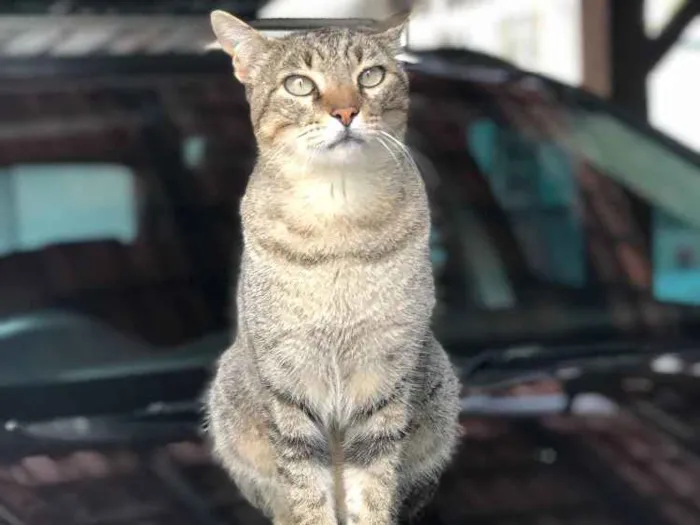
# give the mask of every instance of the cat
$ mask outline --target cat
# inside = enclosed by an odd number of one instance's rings
[[[237,332],[233,344],[221,356],[206,397],[206,424],[214,453],[245,497],[277,525],[393,525],[400,519],[412,519],[428,502],[458,443],[459,382],[447,355],[430,330],[435,298],[429,251],[430,212],[422,178],[401,141],[406,131],[409,102],[408,78],[395,58],[406,16],[392,17],[370,28],[326,28],[269,39],[225,11],[214,11],[210,19],[220,47],[232,57],[235,77],[244,85],[259,154],[241,204],[244,245],[236,291]]]

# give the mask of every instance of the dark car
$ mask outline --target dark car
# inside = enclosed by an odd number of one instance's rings
[[[408,142],[425,179],[433,208],[432,250],[438,294],[435,327],[464,381],[464,442],[425,522],[484,524],[700,524],[696,343],[700,330],[700,161],[698,155],[593,96],[494,59],[466,51],[446,50],[407,54],[413,93]],[[76,57],[0,57],[0,419],[0,525],[233,524],[263,523],[210,459],[199,429],[199,399],[215,359],[233,337],[231,294],[241,245],[238,205],[254,161],[255,151],[244,95],[221,54],[202,55],[190,50],[143,53],[135,47],[125,52]]]

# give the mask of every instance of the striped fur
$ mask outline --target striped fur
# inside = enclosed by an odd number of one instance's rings
[[[405,131],[409,99],[407,77],[394,58],[402,24],[391,19],[382,27],[364,30],[329,28],[268,41],[232,16],[216,11],[211,18],[221,47],[232,56],[236,75],[245,85],[260,155],[242,202],[244,250],[237,292],[237,333],[233,345],[222,355],[207,398],[208,428],[216,454],[244,495],[278,525],[394,524],[402,514],[410,516],[423,506],[452,454],[458,435],[458,382],[446,354],[431,332],[430,323],[435,300],[428,245],[430,214],[422,179],[400,142]],[[360,111],[347,128],[358,140],[336,145],[345,130],[330,113],[350,105]],[[285,90],[284,79],[293,74],[306,75],[317,87],[307,96],[294,96]],[[367,88],[359,86],[361,71],[380,65],[387,72],[379,85]]]

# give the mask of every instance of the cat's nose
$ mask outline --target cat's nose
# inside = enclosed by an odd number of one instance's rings
[[[359,112],[359,110],[355,107],[347,107],[343,108],[338,108],[331,110],[330,114],[339,121],[346,127],[350,125]]]

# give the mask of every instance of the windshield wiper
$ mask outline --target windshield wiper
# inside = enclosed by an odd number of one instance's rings
[[[5,384],[0,384],[0,421],[20,421],[24,422],[43,421],[58,418],[82,416],[83,417],[138,413],[157,403],[165,404],[187,402],[199,398],[211,374],[212,360],[210,356],[194,356],[188,359],[176,360],[169,362],[165,359],[152,361],[138,368],[108,369],[98,373],[75,375],[71,378],[61,378],[54,381]]]
[[[659,357],[669,355],[678,355],[687,360],[692,360],[696,354],[700,357],[700,348],[695,342],[675,342],[667,344],[626,341],[604,341],[595,343],[560,345],[521,345],[486,350],[472,357],[454,359],[455,363],[461,371],[461,379],[466,383],[492,385],[498,382],[500,377],[504,381],[510,381],[533,374],[551,373],[556,371],[579,375],[595,371],[621,371],[630,367],[647,367]]]

